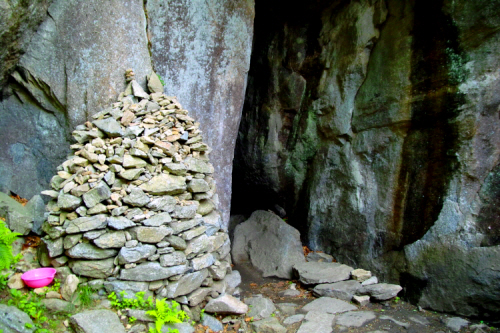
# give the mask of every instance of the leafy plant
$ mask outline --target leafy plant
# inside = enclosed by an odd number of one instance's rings
[[[154,302],[151,296],[146,299],[145,296],[145,292],[140,292],[136,293],[135,298],[126,298],[126,291],[122,291],[119,293],[120,297],[119,297],[113,292],[107,296],[110,301],[112,306],[119,309],[129,308],[136,309],[152,309],[154,306]]]
[[[45,306],[41,302],[41,296],[37,295],[32,291],[29,293],[23,293],[16,289],[10,289],[10,293],[12,297],[8,302],[8,305],[15,306],[21,310],[29,315],[33,320],[36,333],[49,333],[49,330],[43,328],[43,324],[48,322],[48,318],[44,314],[45,310]]]
[[[0,273],[0,291],[2,291],[7,287],[9,276],[9,274],[5,274],[1,275]]]
[[[150,328],[149,333],[160,333],[162,328],[165,323],[181,323],[185,320],[188,320],[189,318],[185,312],[179,309],[179,305],[176,301],[172,301],[172,306],[169,306],[165,299],[160,300],[156,299],[155,309],[145,312],[155,318],[155,328]],[[169,328],[169,332],[178,333],[177,329],[170,330]]]
[[[165,86],[165,83],[161,76],[158,74],[157,73],[158,78],[163,86]]]
[[[130,324],[132,324],[138,319],[132,316],[131,318],[130,316],[128,320]]]
[[[0,221],[0,270],[4,269],[9,268],[12,263],[20,259],[20,255],[14,257],[12,253],[12,243],[16,240],[17,236],[22,235],[19,233],[13,232],[9,229],[7,227],[3,221]]]
[[[92,303],[92,299],[93,289],[89,286],[80,286],[79,289],[79,298],[82,306],[86,307],[90,305]]]

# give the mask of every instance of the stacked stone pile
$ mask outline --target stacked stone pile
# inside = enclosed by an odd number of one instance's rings
[[[76,143],[71,146],[73,153],[58,169],[51,181],[52,190],[41,192],[53,198],[47,205],[48,214],[43,229],[47,235],[44,239],[53,266],[69,265],[74,274],[103,281],[111,290],[144,291],[194,306],[202,302],[207,296],[216,297],[226,289],[225,275],[231,272],[230,245],[228,234],[220,229],[221,219],[217,206],[216,184],[212,176],[214,169],[208,158],[210,148],[203,142],[199,124],[191,118],[174,97],[165,96],[160,82],[154,72],[148,79],[149,94],[135,81],[133,72],[128,70],[126,76],[129,83],[125,91],[112,106],[94,115],[93,120],[77,127],[73,134]]]

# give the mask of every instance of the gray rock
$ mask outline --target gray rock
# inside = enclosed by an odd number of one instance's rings
[[[119,217],[108,217],[107,221],[107,225],[111,228],[118,230],[121,230],[136,226],[137,225],[130,220],[122,216],[117,216]]]
[[[234,289],[238,287],[241,283],[242,282],[241,275],[238,270],[233,270],[229,275],[228,273],[224,279],[224,280],[227,284],[227,287],[229,291],[234,291]]]
[[[172,220],[169,214],[170,213],[164,212],[166,213],[161,213],[157,214],[150,218],[142,221],[140,222],[145,226],[150,226],[157,227],[164,224],[170,223]]]
[[[138,265],[134,268],[120,270],[120,279],[124,280],[137,281],[151,281],[162,280],[167,278],[171,276],[182,274],[188,270],[187,265],[182,265],[174,266],[166,268],[161,266],[158,262],[149,262]]]
[[[247,314],[248,317],[252,317],[256,320],[258,320],[271,317],[271,315],[276,309],[273,302],[268,298],[262,297],[262,295],[255,296],[244,299],[244,303],[248,305],[250,309]]]
[[[201,223],[202,219],[195,218],[187,221],[179,222],[174,222],[169,225],[169,227],[173,229],[173,234],[176,235],[183,231],[188,230],[195,227]]]
[[[201,226],[194,228],[187,231],[182,234],[182,237],[186,240],[188,241],[192,239],[205,233],[207,229],[207,227],[205,226]]]
[[[164,226],[158,227],[136,227],[131,230],[136,233],[137,240],[141,242],[152,243],[159,243],[166,236],[172,234],[172,229]]]
[[[122,231],[118,231],[114,232],[110,231],[106,233],[95,239],[94,240],[94,244],[100,248],[106,249],[109,248],[120,248],[124,246],[126,241],[125,234],[126,233]]]
[[[95,239],[99,237],[107,232],[107,230],[96,230],[92,231],[89,231],[84,233],[83,236],[85,239],[91,240]]]
[[[293,303],[276,303],[275,305],[279,310],[281,314],[287,316],[291,316],[295,315],[296,309],[298,306],[297,304]]]
[[[188,171],[190,171],[200,173],[211,174],[214,172],[214,168],[211,164],[211,163],[198,159],[191,157],[187,157],[184,161],[184,165],[185,165]]]
[[[154,245],[144,244],[146,245],[141,245],[134,247],[122,247],[118,255],[118,260],[119,264],[123,264],[134,263],[147,258],[153,255],[156,251],[156,247]]]
[[[163,239],[166,240],[174,249],[179,250],[184,250],[187,248],[187,244],[186,241],[179,237],[174,235],[169,235],[171,236],[167,236]]]
[[[67,314],[74,312],[75,308],[73,304],[70,302],[61,299],[55,298],[46,298],[41,301],[42,304],[49,310],[54,312],[65,313],[69,313]]]
[[[81,275],[96,278],[105,278],[109,277],[112,273],[114,268],[114,258],[108,258],[110,259],[98,260],[85,260],[71,261],[69,266],[75,275],[79,276]]]
[[[278,296],[283,297],[292,297],[299,296],[301,294],[300,291],[291,289],[288,289],[278,292]]]
[[[212,331],[217,332],[223,331],[224,328],[221,322],[214,317],[208,314],[204,314],[202,319],[201,322],[202,325],[205,326],[209,327]]]
[[[446,318],[444,321],[445,325],[451,330],[455,332],[459,332],[463,327],[467,327],[469,325],[469,321],[459,317],[454,317],[450,318]]]
[[[46,245],[48,252],[49,256],[53,258],[58,256],[62,254],[64,250],[63,245],[63,238],[58,238],[54,240],[43,238],[42,240]]]
[[[171,332],[175,329],[176,330],[180,333],[194,333],[194,327],[193,327],[188,323],[176,323],[174,324],[165,324],[162,328],[162,333],[167,333]]]
[[[361,284],[357,281],[353,280],[349,280],[347,281],[343,281],[330,284],[320,284],[315,286],[313,290],[314,295],[319,297],[324,296],[341,299],[341,300],[350,301],[357,290],[361,288]]]
[[[32,217],[33,224],[32,229],[33,232],[39,235],[42,233],[41,227],[44,221],[45,204],[41,196],[37,194],[31,198],[25,206],[25,210],[28,216]]]
[[[263,277],[272,276],[288,279],[292,279],[292,267],[300,263],[305,263],[299,232],[272,213],[264,211],[255,211],[247,221],[238,225],[235,229],[235,233],[232,252],[232,256],[235,263],[241,263],[251,261],[252,265],[263,272]]]
[[[66,250],[66,255],[72,258],[93,259],[104,259],[116,256],[118,251],[114,249],[102,249],[93,245],[89,243],[79,243],[67,251]]]
[[[129,317],[133,317],[137,319],[138,321],[149,322],[155,322],[156,318],[152,316],[147,314],[146,311],[147,310],[132,309],[128,309],[126,310],[128,318]]]
[[[144,99],[148,99],[149,97],[149,96],[139,84],[134,80],[132,80],[131,83],[133,93],[135,97],[143,98]]]
[[[216,262],[216,264],[211,266],[208,268],[210,273],[210,274],[214,280],[221,280],[225,278],[226,274],[231,272],[231,265],[226,261],[222,261],[218,266]]]
[[[369,278],[361,283],[363,287],[364,286],[371,285],[379,283],[378,282],[378,278],[375,276],[373,276]]]
[[[372,276],[371,272],[363,269],[356,269],[351,272],[351,277],[355,280],[360,281],[358,282],[363,282],[367,280]]]
[[[34,332],[35,328],[33,322],[29,316],[29,315],[24,312],[13,306],[8,306],[4,304],[0,304],[0,329],[5,333],[23,333]],[[27,328],[25,324],[30,324],[32,328]]]
[[[402,287],[398,285],[382,283],[378,283],[380,284],[376,284],[364,286],[357,291],[358,294],[363,295],[370,295],[374,300],[381,301],[387,300],[396,297],[398,293],[402,290]]]
[[[128,154],[125,154],[123,157],[123,162],[122,164],[124,168],[142,168],[146,167],[148,163],[144,160],[141,158],[132,156]]]
[[[208,253],[200,257],[195,258],[191,260],[191,265],[192,267],[195,271],[203,269],[208,267],[214,264],[216,260],[216,258],[213,253]]]
[[[91,208],[95,206],[96,204],[101,202],[104,200],[109,199],[111,195],[111,191],[110,189],[105,182],[101,181],[97,183],[97,184],[93,189],[83,195],[83,200],[87,208]]]
[[[209,185],[205,180],[201,179],[192,179],[187,185],[187,189],[189,192],[196,193],[206,192],[210,190],[210,186]]]
[[[341,325],[347,327],[360,327],[375,319],[376,317],[375,313],[371,311],[352,311],[346,312],[341,314],[336,317],[335,325]]]
[[[176,251],[174,252],[169,254],[165,254],[160,256],[160,264],[165,267],[180,265],[186,263],[186,255],[181,251]]]
[[[104,229],[107,224],[107,215],[96,215],[89,217],[83,217],[77,218],[69,222],[65,229],[68,234],[78,233],[92,230],[97,229]]]
[[[158,93],[163,93],[163,86],[157,74],[153,71],[152,72],[148,77],[147,85],[149,90],[151,93],[155,93],[160,92]]]
[[[195,201],[190,201],[188,205],[176,205],[173,212],[171,213],[172,217],[180,219],[190,219],[194,218],[196,214],[199,207],[199,202]]]
[[[337,263],[315,262],[305,262],[303,263],[294,264],[293,268],[296,273],[299,277],[300,281],[305,284],[311,284],[332,283],[350,279],[350,273],[353,269],[349,266]]]
[[[6,222],[8,226],[11,231],[20,233],[22,235],[28,235],[33,227],[33,217],[29,215],[27,211],[20,205],[19,209],[10,209],[13,207],[9,207],[6,217]]]
[[[166,195],[158,197],[155,197],[148,203],[146,207],[154,211],[164,211],[169,212],[173,211],[174,208],[176,204],[176,201],[174,197]]]
[[[121,323],[119,317],[115,312],[108,310],[102,309],[104,310],[97,310],[85,311],[74,315],[70,317],[70,321],[71,325],[76,332],[91,333],[111,332],[122,333],[126,333],[125,329]]]
[[[284,325],[291,325],[300,322],[304,319],[305,315],[301,314],[296,314],[298,315],[293,315],[284,319],[283,322]]]
[[[229,295],[223,295],[215,299],[210,300],[205,307],[205,311],[209,313],[213,313],[236,314],[245,314],[248,310],[248,306],[234,297]]]
[[[325,312],[332,314],[341,313],[349,311],[357,310],[357,307],[348,303],[344,301],[333,298],[327,297],[321,297],[307,304],[299,310],[302,313],[306,313],[310,311]]]
[[[281,325],[277,318],[273,317],[269,317],[258,321],[252,322],[251,323],[251,328],[257,332],[279,333],[285,333],[287,332],[286,328]]]
[[[364,306],[370,303],[370,296],[357,296],[355,295],[352,297],[352,301],[360,306]]]
[[[57,203],[60,208],[64,210],[74,210],[81,205],[82,201],[82,199],[69,194],[63,194],[63,193],[58,196],[58,199]]]
[[[111,137],[117,137],[122,136],[122,129],[120,125],[114,118],[110,117],[109,118],[98,120],[93,121],[93,124],[108,136]]]
[[[306,260],[309,262],[333,262],[333,256],[324,253],[316,252],[311,252],[306,256]]]
[[[408,316],[408,319],[416,323],[421,325],[426,326],[430,325],[430,323],[428,319],[422,316],[418,315],[411,315],[413,316]]]
[[[61,294],[64,299],[68,301],[70,301],[73,295],[77,289],[78,288],[79,280],[77,276],[72,274],[71,274],[66,277],[66,278],[61,288]]]
[[[396,324],[407,329],[410,327],[410,324],[405,322],[400,321],[390,316],[386,315],[383,315],[378,318],[381,320],[387,320],[391,321]]]
[[[211,288],[198,288],[192,292],[187,296],[187,300],[190,307],[194,307],[198,305],[212,292]]]
[[[197,213],[203,216],[208,214],[212,212],[216,207],[213,201],[209,199],[202,199],[196,212]]]
[[[298,333],[330,333],[334,330],[332,328],[335,315],[321,311],[316,311],[314,310],[307,313],[302,323],[297,332]]]
[[[151,194],[158,195],[171,195],[181,193],[186,190],[186,185],[185,178],[180,176],[170,175],[165,174],[161,174],[154,177],[146,183],[139,185],[141,189]]]
[[[71,235],[67,235],[65,238],[64,236],[63,246],[64,244],[64,249],[69,249],[75,245],[81,240],[83,235],[81,234],[75,234]]]
[[[163,167],[166,170],[171,174],[181,176],[185,176],[187,172],[187,170],[183,163],[165,163]]]
[[[124,169],[119,172],[119,176],[127,180],[135,180],[139,178],[140,176],[145,170],[144,168],[136,168],[132,169]]]
[[[215,210],[210,213],[206,215],[203,216],[204,225],[207,226],[207,235],[211,236],[221,228],[221,224],[222,222],[221,218],[220,213]]]
[[[138,207],[146,206],[145,205],[150,202],[150,199],[148,195],[146,195],[141,188],[133,187],[129,195],[123,198],[123,202],[130,205]]]
[[[186,274],[176,281],[170,282],[167,287],[167,297],[171,299],[179,296],[186,295],[199,288],[204,280],[208,276],[208,272],[205,270],[202,271]]]

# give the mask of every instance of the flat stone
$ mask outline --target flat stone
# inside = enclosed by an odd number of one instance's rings
[[[187,297],[187,301],[190,307],[193,307],[199,304],[212,292],[212,288],[199,288],[191,292]]]
[[[125,236],[125,232],[121,231],[108,231],[108,232],[102,235],[96,239],[94,239],[94,244],[100,248],[106,249],[111,248],[122,248],[125,244],[126,240]]]
[[[163,167],[163,169],[168,171],[171,174],[181,176],[185,176],[187,172],[187,170],[184,164],[182,163],[165,163]]]
[[[174,236],[175,235],[180,233],[183,231],[191,229],[199,225],[202,221],[202,219],[191,219],[191,220],[180,222],[176,222],[170,223],[169,227],[172,228]]]
[[[363,269],[356,269],[351,272],[351,277],[355,280],[360,281],[358,282],[363,282],[367,280],[372,276],[371,272]]]
[[[180,265],[186,263],[187,259],[186,260],[186,255],[181,251],[176,251],[174,252],[169,254],[165,254],[160,256],[160,262],[161,266],[166,267]]]
[[[48,310],[55,312],[64,313],[72,313],[74,310],[74,305],[70,302],[61,299],[53,298],[46,298],[41,300],[41,304],[43,304],[47,309]]]
[[[210,241],[209,237],[205,234],[195,238],[188,242],[188,243],[187,247],[185,251],[186,255],[188,255],[192,253],[196,253],[194,254],[205,252],[209,252],[208,250],[210,247]]]
[[[364,306],[370,303],[370,296],[360,296],[354,295],[352,298],[353,302],[361,306]]]
[[[165,195],[166,196],[155,197],[145,206],[153,211],[163,211],[170,212],[174,210],[176,204],[176,200],[175,198],[171,196]]]
[[[167,287],[167,297],[171,299],[179,296],[186,295],[199,288],[204,280],[207,278],[208,274],[209,273],[205,270],[202,271],[186,274],[176,281],[170,282]]]
[[[136,224],[130,220],[125,217],[121,216],[117,217],[108,217],[107,221],[107,225],[111,228],[118,230],[121,230],[136,226]]]
[[[110,117],[109,118],[98,120],[93,121],[93,124],[99,128],[99,129],[110,137],[117,137],[122,136],[122,129],[120,125],[114,118]]]
[[[248,317],[252,317],[256,320],[258,320],[271,317],[271,315],[276,309],[272,300],[268,298],[262,297],[262,295],[255,296],[244,299],[244,303],[248,305],[250,310],[247,314]]]
[[[444,321],[445,325],[451,330],[455,332],[459,332],[463,327],[467,327],[469,325],[469,321],[459,317],[454,317],[450,318],[446,318]]]
[[[21,289],[25,287],[24,283],[21,277],[23,273],[15,273],[9,278],[7,284],[8,288],[13,289]]]
[[[195,331],[193,325],[192,327],[190,323],[183,322],[185,323],[165,324],[162,328],[162,329],[161,333],[167,333],[174,332],[173,330],[178,330],[175,332],[181,333],[194,333]]]
[[[203,161],[199,159],[191,157],[187,157],[183,162],[187,169],[188,170],[194,172],[200,173],[211,174],[214,172],[214,168],[211,163]]]
[[[309,311],[306,315],[302,323],[297,332],[298,333],[330,333],[334,330],[332,328],[335,317],[333,314],[327,313],[323,311]]]
[[[78,197],[74,196],[70,194],[60,194],[58,197],[57,203],[59,207],[63,210],[74,210],[81,205],[82,201],[82,199]]]
[[[174,249],[179,250],[184,250],[187,248],[187,244],[185,240],[184,240],[180,237],[173,235],[171,235],[164,238],[164,240],[168,242]]]
[[[102,260],[85,260],[71,261],[69,266],[75,275],[79,276],[81,275],[96,278],[105,278],[109,277],[112,273],[114,268],[114,258],[109,258]]]
[[[133,228],[133,229],[137,236],[137,240],[141,242],[150,243],[158,243],[163,240],[164,237],[172,233],[172,229],[164,226],[158,227],[137,227]]]
[[[407,329],[410,327],[410,324],[405,322],[400,321],[390,316],[386,315],[383,315],[378,318],[381,320],[388,320],[393,322],[398,325]]]
[[[153,295],[153,293],[147,289],[149,289],[149,282],[126,281],[116,280],[111,281],[104,281],[104,287],[107,293],[115,292],[115,294],[119,295],[121,291],[125,291],[125,298],[130,299],[134,299],[137,292],[145,292],[145,296],[146,298]]]
[[[363,285],[361,286],[366,286],[376,284],[378,283],[378,278],[375,276],[373,276],[369,278],[361,283]]]
[[[241,283],[242,279],[241,280],[241,275],[238,270],[233,270],[229,275],[228,273],[224,279],[224,280],[227,284],[228,288],[228,290],[233,290],[238,287]]]
[[[413,316],[409,316],[408,319],[416,323],[421,325],[426,326],[430,325],[430,323],[428,319],[422,316],[418,315],[411,315]]]
[[[119,264],[123,264],[134,263],[147,258],[153,255],[156,251],[156,247],[154,245],[144,244],[146,245],[141,245],[134,247],[122,247],[118,255],[118,260]]]
[[[120,279],[124,280],[139,281],[150,281],[162,280],[167,278],[171,276],[182,274],[188,269],[186,265],[173,266],[167,268],[163,267],[157,262],[149,262],[138,265],[133,268],[120,270]]]
[[[304,319],[305,315],[301,314],[296,314],[298,315],[293,315],[284,319],[283,322],[284,325],[291,325],[300,322]]]
[[[199,205],[200,205],[198,201],[189,201],[188,204],[184,205],[176,205],[173,212],[171,213],[172,217],[180,219],[190,219],[194,218],[197,212]]]
[[[251,326],[254,331],[257,332],[279,333],[285,333],[287,332],[286,328],[282,326],[279,322],[277,318],[273,317],[269,317],[258,321],[251,322]]]
[[[341,314],[336,317],[336,325],[341,325],[347,327],[360,327],[375,319],[376,317],[375,313],[371,311],[352,311],[346,312]]]
[[[216,260],[216,258],[213,253],[208,253],[200,257],[197,257],[191,260],[191,265],[195,271],[203,269],[208,267],[214,264]]]
[[[204,200],[200,200],[200,203],[198,208],[195,212],[203,216],[208,214],[212,212],[216,208],[214,203],[212,200],[208,199],[202,199]]]
[[[216,332],[223,331],[224,328],[222,324],[219,320],[212,316],[208,314],[204,314],[202,319],[201,322],[202,325],[205,326],[209,327],[212,331]]]
[[[332,314],[341,313],[349,311],[357,310],[357,307],[348,303],[344,301],[333,298],[327,297],[321,297],[309,303],[300,309],[300,313],[305,313],[311,311],[326,312]]]
[[[70,321],[71,325],[75,330],[76,332],[91,333],[113,332],[114,333],[126,333],[125,329],[116,313],[110,310],[103,309],[101,310],[93,310],[81,312],[71,316]]]
[[[147,94],[137,81],[133,80],[132,79],[131,84],[133,93],[135,97],[137,97],[145,99],[149,99],[149,94]]]
[[[188,241],[192,239],[205,233],[207,229],[207,227],[203,225],[202,226],[196,227],[185,232],[182,235],[183,238]]]
[[[149,181],[147,183],[140,185],[140,188],[149,193],[156,195],[161,195],[168,194],[166,195],[182,193],[186,190],[186,186],[185,177],[177,176],[173,175],[161,174],[162,175],[155,176]]]
[[[153,71],[150,75],[148,75],[147,85],[150,92],[153,93],[163,93],[163,86],[157,74]]]
[[[146,167],[148,163],[144,160],[141,158],[132,156],[128,154],[125,154],[123,157],[123,164],[122,162],[123,167],[128,168],[126,169],[133,168],[141,168]]]
[[[293,266],[294,271],[298,274],[300,281],[305,284],[313,284],[332,283],[350,279],[350,273],[353,269],[349,266],[337,263],[315,262],[304,262],[302,263],[298,263]]]
[[[123,200],[124,203],[137,207],[141,207],[146,205],[146,204],[150,202],[150,198],[149,197],[142,189],[137,187],[133,187],[129,195],[124,197]]]
[[[83,200],[88,209],[93,207],[98,203],[111,197],[111,191],[110,189],[104,181],[101,181],[97,183],[97,184],[93,189],[83,195]]]
[[[143,172],[144,174],[145,169],[143,168],[134,168],[132,169],[122,169],[119,173],[119,175],[120,177],[130,181],[138,179]]]
[[[62,254],[64,250],[63,243],[63,238],[61,237],[54,240],[49,239],[45,238],[42,239],[43,241],[46,245],[48,252],[49,256],[52,258],[56,257]]]
[[[228,295],[223,295],[215,299],[210,300],[205,307],[205,311],[209,313],[228,314],[245,314],[248,310],[248,306],[236,298],[232,296]]]
[[[330,284],[322,284],[316,285],[313,291],[314,295],[319,297],[324,296],[341,299],[341,300],[350,301],[357,290],[361,288],[361,284],[357,281],[353,280],[346,280],[348,281],[343,281]]]
[[[291,289],[288,289],[278,292],[278,296],[283,297],[292,297],[299,296],[301,294],[300,291]]]
[[[295,315],[298,305],[294,303],[276,303],[275,305],[279,310],[281,314],[287,316],[291,316]]]
[[[210,186],[209,185],[205,180],[201,179],[192,179],[187,185],[187,190],[192,193],[199,193],[206,192],[210,190]]]
[[[382,283],[378,283],[380,284],[375,284],[366,286],[362,286],[357,292],[358,294],[363,295],[370,295],[374,300],[381,301],[387,300],[396,297],[398,293],[402,290],[402,287],[398,285]]]
[[[98,203],[93,207],[87,210],[86,214],[88,215],[92,215],[106,213],[107,211],[107,207],[101,203]]]
[[[70,249],[66,251],[66,255],[72,258],[93,259],[104,259],[116,256],[118,251],[114,249],[102,249],[93,245],[89,243],[79,243]]]
[[[152,226],[157,227],[171,222],[172,220],[169,214],[170,213],[165,212],[157,214],[150,218],[142,221],[141,223],[145,226]]]
[[[102,229],[100,230],[96,230],[87,232],[83,234],[83,237],[86,239],[91,240],[95,239],[99,237],[108,231],[106,230],[102,230]]]

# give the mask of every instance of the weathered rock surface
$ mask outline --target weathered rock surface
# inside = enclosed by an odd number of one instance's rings
[[[327,297],[321,297],[309,303],[300,309],[301,312],[304,313],[311,311],[323,312],[332,314],[341,313],[354,310],[357,310],[357,307],[350,304],[344,301],[333,298]]]
[[[218,313],[239,314],[245,314],[248,310],[248,306],[234,297],[229,295],[224,295],[209,301],[205,307],[205,311],[211,313]]]
[[[360,327],[375,319],[376,317],[375,313],[370,311],[353,311],[347,312],[341,314],[336,317],[335,324],[340,325],[347,327]]]
[[[244,299],[244,303],[248,305],[250,309],[246,316],[253,317],[256,321],[265,318],[269,318],[276,308],[271,300],[260,295],[255,295],[257,296],[246,298]]]
[[[328,313],[320,311],[312,310],[307,313],[302,323],[297,332],[300,333],[331,333],[333,324],[335,317],[335,315]]]
[[[71,325],[76,332],[88,333],[109,332],[125,333],[125,329],[121,323],[118,316],[115,312],[108,310],[90,310],[92,311],[87,311],[76,314],[70,317],[70,321]]]
[[[313,292],[315,296],[325,296],[339,299],[344,300],[349,302],[356,293],[361,287],[361,285],[358,281],[352,280],[344,281],[328,284],[319,284],[314,287]]]
[[[292,268],[294,265],[305,261],[302,249],[299,232],[295,229],[287,224],[275,214],[264,211],[255,211],[248,220],[240,224],[235,228],[233,245],[232,250],[232,256],[235,263],[240,263],[250,261],[254,267],[262,271],[264,277],[269,276],[276,276],[281,278],[292,279]]]
[[[332,283],[340,281],[347,280],[350,278],[350,273],[353,269],[349,266],[337,263],[319,262],[306,262],[294,264],[293,269],[296,273],[302,283],[307,284],[311,284]]]
[[[0,329],[6,333],[10,332],[15,333],[28,333],[34,332],[35,328],[33,322],[29,316],[29,315],[14,306],[8,306],[4,304],[0,304]],[[32,328],[27,328],[26,324],[32,325]]]
[[[382,283],[378,283],[380,284],[376,284],[365,286],[357,290],[357,293],[363,295],[368,295],[375,300],[380,301],[387,300],[396,297],[398,293],[402,290],[402,287],[398,285]]]

